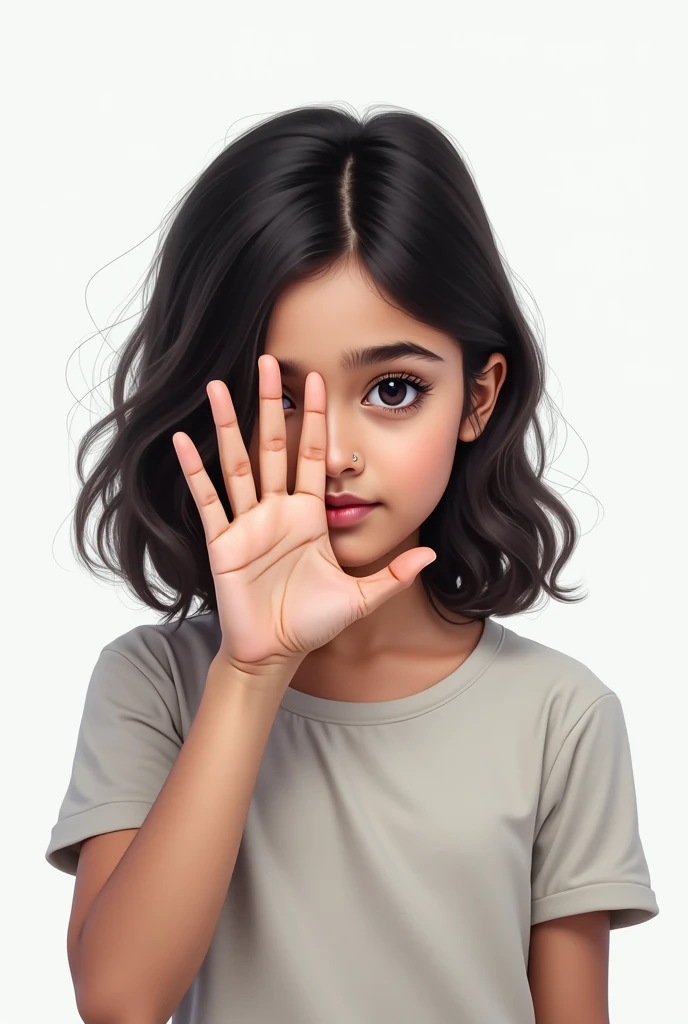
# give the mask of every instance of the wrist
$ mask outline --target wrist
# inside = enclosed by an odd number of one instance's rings
[[[304,657],[291,659],[275,659],[268,662],[252,663],[243,663],[228,659],[218,652],[209,667],[208,678],[212,678],[221,687],[243,685],[254,691],[274,692],[275,688],[288,687]]]

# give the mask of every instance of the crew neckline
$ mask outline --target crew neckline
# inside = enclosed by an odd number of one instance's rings
[[[504,626],[487,617],[484,621],[484,628],[477,645],[468,657],[446,677],[430,687],[415,694],[393,700],[377,702],[355,702],[330,700],[301,692],[290,687],[286,690],[280,705],[280,710],[318,721],[343,724],[376,724],[398,721],[419,716],[432,710],[463,692],[477,680],[491,663],[503,641],[505,630]]]

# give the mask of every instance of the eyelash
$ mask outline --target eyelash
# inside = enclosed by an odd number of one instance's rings
[[[419,392],[418,396],[411,404],[404,407],[397,407],[373,406],[368,402],[368,407],[384,409],[395,414],[407,413],[421,407],[425,400],[426,395],[432,392],[433,386],[427,383],[411,374],[399,372],[389,372],[376,379],[369,388],[367,394],[380,384],[386,380],[396,380],[407,381],[415,389]]]
[[[371,385],[368,393],[385,380],[397,380],[408,381],[419,393],[417,397],[411,404],[404,407],[396,407],[374,406],[376,408],[384,408],[388,411],[397,414],[406,413],[419,408],[423,405],[426,395],[433,390],[432,386],[411,374],[395,372],[389,372],[376,379]]]

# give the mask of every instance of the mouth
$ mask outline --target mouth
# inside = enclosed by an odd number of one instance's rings
[[[378,503],[369,501],[351,492],[342,491],[338,493],[333,492],[325,493],[324,500],[327,507],[332,508],[373,505]]]
[[[333,527],[343,527],[352,525],[358,522],[368,515],[375,508],[379,507],[380,503],[341,505],[335,507],[326,503],[326,514],[328,526]]]

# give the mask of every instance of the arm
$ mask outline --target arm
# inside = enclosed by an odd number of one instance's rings
[[[116,1024],[133,1020],[164,1024],[180,1002],[198,972],[212,940],[232,876],[261,761],[284,692],[290,681],[286,674],[246,676],[215,660],[210,667],[203,696],[191,729],[153,806],[128,846],[88,909],[74,948],[74,984],[79,1012],[86,1024]],[[93,866],[85,870],[107,873]],[[94,887],[85,879],[84,890]]]
[[[608,1000],[609,926],[609,911],[601,911],[575,915],[543,922],[532,926],[528,970],[528,976],[535,1012],[536,1024],[609,1024]]]

